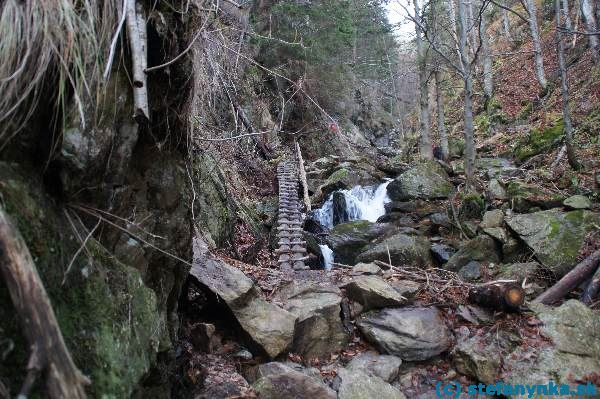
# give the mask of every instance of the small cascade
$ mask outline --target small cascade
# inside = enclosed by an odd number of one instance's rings
[[[337,192],[343,194],[345,202],[345,211],[347,215],[348,221],[361,220],[366,220],[372,222],[376,222],[378,218],[385,214],[385,205],[391,201],[387,193],[387,187],[391,180],[389,180],[376,187],[368,187],[356,186],[348,190],[340,190]],[[332,193],[322,207],[313,211],[313,217],[322,225],[328,228],[332,228],[334,224],[334,194]],[[331,270],[334,259],[333,251],[326,245],[319,245],[324,259],[324,270]]]
[[[387,194],[387,186],[391,180],[389,180],[375,188],[369,187],[356,186],[348,190],[340,190],[339,192],[343,194],[345,198],[347,215],[349,221],[358,220],[366,220],[372,222],[376,222],[378,218],[385,214],[385,204],[391,201]],[[329,228],[333,227],[333,218],[334,206],[333,195],[332,193],[322,207],[314,211],[313,216],[322,225]]]
[[[321,244],[319,246],[321,250],[322,255],[324,259],[324,269],[328,271],[331,270],[333,261],[333,259],[334,261],[333,252],[329,247],[330,246]]]

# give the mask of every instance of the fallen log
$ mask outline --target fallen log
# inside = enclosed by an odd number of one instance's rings
[[[19,397],[27,397],[39,375],[45,377],[45,392],[49,398],[72,398],[77,399],[86,397],[84,386],[90,383],[88,378],[81,373],[74,363],[66,346],[47,293],[39,276],[31,255],[17,228],[13,225],[5,211],[0,206],[0,270],[21,323],[23,332],[31,350],[27,368],[27,374],[20,392]]]
[[[473,287],[470,289],[468,297],[469,301],[475,304],[491,309],[507,311],[518,311],[523,304],[525,299],[525,293],[522,287],[518,284],[514,282],[495,282]]]
[[[600,293],[600,266],[598,266],[591,280],[581,297],[581,301],[587,305],[591,304],[597,299]]]
[[[576,287],[590,277],[597,267],[600,260],[600,250],[597,250],[577,265],[554,285],[536,298],[534,301],[545,304],[551,304],[563,298]]]

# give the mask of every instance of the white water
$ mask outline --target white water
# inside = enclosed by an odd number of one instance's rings
[[[376,222],[378,218],[385,214],[385,204],[391,202],[387,194],[387,186],[391,180],[383,183],[376,188],[356,186],[349,190],[339,190],[344,195],[346,203],[346,210],[350,221],[357,220],[366,220],[372,222]],[[314,216],[324,227],[333,228],[333,195],[332,193],[322,207],[314,211]]]
[[[331,270],[333,261],[333,252],[329,247],[328,245],[319,245],[320,248],[324,259],[324,269],[328,271]]]
[[[372,222],[376,222],[378,218],[385,214],[385,204],[391,201],[387,193],[387,186],[391,180],[389,180],[378,186],[377,188],[356,186],[349,190],[340,190],[339,192],[343,193],[346,203],[346,211],[350,221],[359,220],[366,220]],[[333,195],[332,193],[322,207],[314,211],[314,217],[322,225],[328,228],[333,228]],[[333,251],[326,245],[319,245],[324,259],[324,270],[331,270],[334,259]]]

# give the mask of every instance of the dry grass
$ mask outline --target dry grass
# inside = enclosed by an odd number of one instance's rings
[[[56,0],[32,1],[6,0],[0,5],[0,94],[0,149],[25,126],[36,114],[37,105],[42,101],[50,101],[56,115],[60,112],[65,112],[65,104],[72,96],[77,105],[82,124],[85,124],[84,104],[94,104],[103,66],[110,42],[121,13],[121,6],[117,0],[102,1],[96,0]]]

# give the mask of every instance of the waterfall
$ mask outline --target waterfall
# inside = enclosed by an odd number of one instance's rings
[[[389,180],[376,187],[368,187],[356,186],[348,190],[339,190],[344,196],[349,221],[358,220],[366,220],[372,222],[376,222],[378,218],[385,214],[385,204],[391,201],[387,194],[387,187],[391,180]],[[333,192],[321,207],[313,212],[313,217],[322,225],[328,228],[333,228]],[[334,254],[331,248],[326,245],[319,245],[324,261],[324,270],[331,270],[334,259]]]
[[[344,195],[346,203],[346,210],[350,221],[357,220],[366,220],[372,222],[376,222],[379,217],[385,214],[385,204],[391,201],[387,194],[387,186],[391,180],[389,180],[375,188],[369,187],[356,186],[351,189],[338,191]],[[329,228],[333,228],[333,195],[332,193],[322,207],[313,212],[314,217],[322,225]]]
[[[324,259],[324,269],[328,271],[331,270],[333,261],[333,252],[329,247],[328,245],[319,245],[320,248]]]

